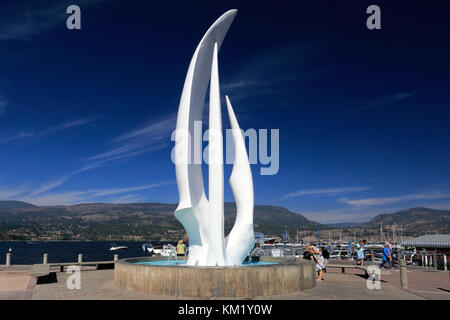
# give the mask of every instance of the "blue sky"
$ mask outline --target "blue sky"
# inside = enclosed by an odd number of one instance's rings
[[[96,0],[62,1],[2,1],[0,13],[0,199],[19,199],[42,205],[94,202],[178,202],[174,167],[170,156],[173,145],[170,138],[188,65],[196,46],[209,26],[226,10],[236,7],[239,11],[220,51],[219,66],[222,96],[229,95],[242,129],[280,129],[280,166],[278,174],[264,177],[259,174],[261,165],[253,165],[256,204],[280,205],[320,222],[365,221],[378,214],[416,206],[450,208],[450,23],[447,16],[450,6],[446,1],[435,1],[432,6],[410,1],[378,1],[382,14],[382,30],[366,29],[366,9],[372,2],[362,1],[346,4],[324,1],[315,4],[297,1],[274,2],[167,2]],[[65,9],[71,4],[79,4],[82,14],[82,30],[67,30]],[[226,184],[226,201],[234,201],[230,189]]]

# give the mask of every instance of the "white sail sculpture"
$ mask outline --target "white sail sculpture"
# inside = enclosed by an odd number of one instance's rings
[[[229,99],[225,97],[232,130],[234,145],[234,160],[230,183],[236,202],[237,212],[235,224],[226,238],[224,232],[224,186],[223,145],[220,91],[218,65],[218,53],[224,38],[238,10],[228,10],[206,32],[193,55],[186,77],[180,101],[175,134],[175,149],[174,156],[180,201],[174,215],[183,225],[187,232],[189,240],[189,250],[187,265],[196,266],[226,266],[241,265],[254,246],[253,215],[254,197],[252,176],[243,136]],[[208,84],[210,82],[209,123],[209,144],[208,148],[209,166],[209,200],[205,194],[201,162],[192,161],[192,147],[190,137],[194,136],[194,121],[202,121],[204,101]]]

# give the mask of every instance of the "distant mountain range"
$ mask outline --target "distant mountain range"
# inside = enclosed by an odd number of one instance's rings
[[[29,208],[35,208],[36,206],[29,203],[20,201],[9,200],[7,201],[0,201],[0,211],[4,211],[11,210]]]
[[[173,215],[177,205],[160,203],[109,204],[95,203],[64,206],[35,206],[26,202],[14,201],[0,201],[0,240],[23,239],[74,240],[176,240],[185,237],[185,232],[182,226]],[[374,234],[378,232],[382,223],[384,229],[389,229],[394,223],[401,227],[406,234],[415,235],[421,232],[436,233],[450,233],[450,211],[425,208],[413,208],[389,214],[382,214],[375,217],[367,223],[338,223],[325,225],[309,220],[300,214],[292,212],[280,206],[260,205],[255,205],[254,212],[254,226],[256,232],[261,232],[268,236],[282,236],[286,225],[291,239],[295,236],[293,232],[297,229],[305,235],[314,235],[319,225],[321,230],[328,229],[347,229],[357,230]],[[236,208],[234,203],[225,203],[225,232],[231,231],[236,215]]]
[[[120,204],[110,204],[96,203],[65,206],[37,206],[17,201],[0,201],[0,239],[57,239],[102,240],[115,239],[138,240],[154,239],[175,240],[184,237],[184,228],[173,215],[177,204],[150,203]],[[254,226],[256,231],[271,235],[282,235],[285,226],[297,228],[301,230],[316,230],[318,226],[327,227],[309,220],[300,214],[294,213],[282,207],[265,205],[256,205],[254,209]],[[227,233],[232,228],[236,214],[236,208],[234,203],[225,203],[225,228]]]
[[[424,232],[433,233],[437,232],[442,233],[450,233],[450,210],[439,210],[421,207],[416,208],[412,208],[388,214],[382,214],[378,215],[368,222],[360,225],[359,227],[370,229],[379,229],[382,224],[384,226],[396,224],[398,226],[400,226],[409,233],[415,233]]]

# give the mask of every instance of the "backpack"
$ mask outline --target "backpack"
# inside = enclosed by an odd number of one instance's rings
[[[303,259],[308,260],[310,260],[310,257],[311,255],[309,251],[304,251],[303,255]]]

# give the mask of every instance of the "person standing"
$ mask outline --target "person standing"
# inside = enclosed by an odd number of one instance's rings
[[[325,280],[321,277],[323,277],[324,261],[321,250],[317,249],[319,248],[314,248],[313,258],[316,263],[317,279],[318,280]]]
[[[325,247],[323,247],[322,250],[322,254],[324,261],[323,266],[324,266],[323,270],[326,274],[326,271],[327,273],[326,266],[328,262],[329,256],[330,254],[327,248]]]
[[[360,257],[360,249],[362,248],[361,241],[361,239],[357,245],[356,243],[356,249],[357,257],[355,263],[357,265],[361,258]]]
[[[390,260],[390,253],[389,244],[387,243],[385,243],[383,251],[383,261],[380,266],[381,269],[385,269],[384,265],[385,265],[388,261],[391,266],[392,267]]]
[[[366,240],[362,240],[358,242],[360,243],[356,245],[357,249],[357,264],[359,260],[361,266],[365,265],[364,264],[364,258],[365,252],[364,254],[365,248]]]
[[[317,260],[315,256],[316,249],[317,250],[318,250],[317,248],[311,245],[308,245],[305,250],[303,257],[306,260],[310,260],[316,264],[317,264]]]
[[[387,243],[389,250],[389,262],[391,269],[396,270],[394,262],[393,253],[392,239],[390,238],[389,238]]]
[[[184,243],[183,244],[183,240],[179,240],[178,243],[177,248],[176,246],[177,256],[185,256],[186,251],[186,247]]]

